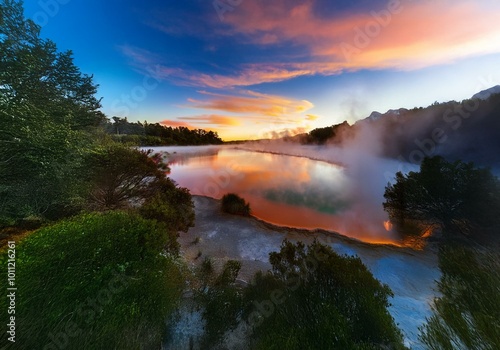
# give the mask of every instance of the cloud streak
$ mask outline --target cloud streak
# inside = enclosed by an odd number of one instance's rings
[[[199,91],[203,95],[209,96],[209,98],[204,100],[188,98],[189,105],[187,107],[200,109],[224,111],[229,113],[250,114],[254,114],[266,117],[285,117],[289,118],[295,115],[305,112],[313,107],[312,103],[306,100],[297,100],[280,96],[264,94],[247,90],[240,91],[241,95],[234,95],[206,92],[208,91]]]
[[[211,114],[211,115],[188,116],[182,117],[177,118],[181,120],[185,120],[191,122],[197,125],[202,124],[202,125],[207,124],[220,127],[231,126],[241,126],[241,121],[237,118],[228,116]]]
[[[372,11],[368,10],[333,15],[328,17],[320,15],[317,10],[318,0],[293,2],[282,0],[276,0],[271,3],[262,1],[245,1],[235,10],[226,14],[224,23],[214,28],[216,34],[263,48],[271,46],[284,49],[269,61],[254,60],[249,63],[240,63],[232,73],[205,73],[188,68],[171,67],[158,61],[160,75],[178,85],[224,89],[284,81],[303,76],[322,75],[326,76],[364,69],[396,69],[411,70],[439,64],[444,64],[464,58],[500,52],[500,46],[494,44],[500,41],[500,27],[496,26],[500,5],[492,2],[481,2],[469,0],[414,1],[406,0],[393,0],[386,6]],[[136,52],[129,47],[123,52],[140,65],[145,63],[145,52]],[[196,34],[213,40],[214,32],[203,31]],[[194,35],[193,26],[189,25],[188,35]],[[290,47],[295,49],[291,54]]]
[[[298,133],[306,132],[311,126],[306,122],[314,121],[318,117],[304,114],[315,105],[306,100],[299,100],[247,90],[239,90],[230,94],[200,90],[198,98],[189,98],[186,105],[178,106],[188,109],[199,109],[205,111],[216,111],[220,113],[183,116],[173,119],[168,119],[160,122],[164,125],[173,126],[184,126],[190,128],[199,128],[208,127],[222,133],[230,127],[257,127],[260,131],[252,137],[272,137],[278,132],[287,136],[292,136]]]

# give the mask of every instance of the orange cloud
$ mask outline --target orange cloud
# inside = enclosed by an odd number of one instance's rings
[[[236,117],[232,117],[219,115],[200,115],[198,116],[190,116],[180,117],[177,119],[186,120],[192,122],[195,124],[207,124],[221,126],[238,126],[242,124]]]
[[[276,117],[283,117],[295,115],[306,111],[312,108],[313,104],[306,100],[297,100],[274,95],[269,95],[247,90],[240,91],[241,96],[233,95],[212,93],[204,91],[199,91],[201,94],[210,96],[210,98],[204,100],[188,99],[189,104],[188,107],[212,110],[217,110],[231,113],[250,114],[256,114],[261,116]]]

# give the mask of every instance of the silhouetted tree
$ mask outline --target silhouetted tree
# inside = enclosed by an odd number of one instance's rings
[[[404,175],[399,171],[396,175],[396,182],[386,187],[384,196],[386,200],[383,205],[393,223],[401,227],[410,222],[438,227],[448,233],[456,231],[466,234],[470,233],[474,230],[494,228],[499,223],[500,201],[500,181],[487,169],[474,167],[473,163],[465,163],[460,161],[448,162],[442,157],[437,156],[430,158],[425,158],[422,163],[419,172],[414,172]]]

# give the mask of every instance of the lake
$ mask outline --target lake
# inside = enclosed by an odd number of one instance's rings
[[[188,188],[193,195],[200,195],[220,199],[225,193],[236,193],[249,202],[253,215],[267,222],[282,226],[311,229],[322,229],[335,232],[370,243],[399,243],[397,236],[384,227],[384,221],[388,219],[382,208],[384,182],[378,181],[381,185],[372,185],[359,180],[349,169],[335,164],[303,157],[268,153],[238,149],[232,146],[205,146],[201,147],[162,147],[154,148],[154,152],[164,152],[168,160],[170,171],[169,177],[183,187]]]

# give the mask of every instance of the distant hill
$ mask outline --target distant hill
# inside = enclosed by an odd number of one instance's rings
[[[459,102],[453,101],[441,103],[436,103],[426,108],[422,108],[390,110],[385,113],[373,112],[369,117],[350,125],[346,122],[329,127],[315,129],[308,133],[294,139],[305,144],[334,144],[348,147],[351,143],[363,144],[367,151],[376,152],[381,156],[397,158],[419,164],[423,157],[439,154],[451,160],[459,159],[473,162],[486,166],[500,167],[500,86],[496,86],[480,92],[469,99]]]
[[[472,96],[474,97],[471,98],[484,99],[482,100],[488,99],[491,95],[498,94],[500,93],[500,85],[498,85],[493,87],[482,91]]]

